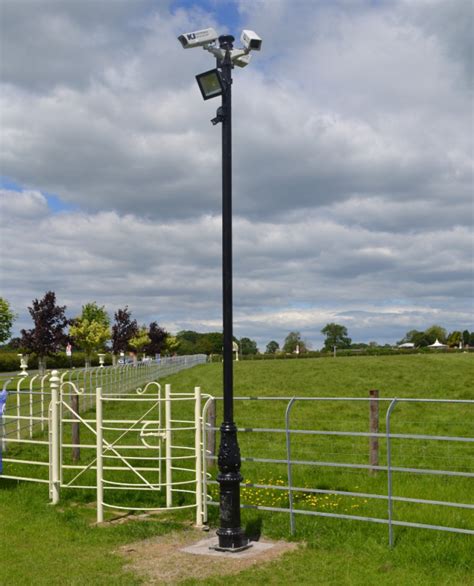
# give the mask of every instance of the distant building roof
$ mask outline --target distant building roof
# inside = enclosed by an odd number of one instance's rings
[[[411,342],[408,342],[398,345],[398,348],[414,348],[415,346],[415,344]]]

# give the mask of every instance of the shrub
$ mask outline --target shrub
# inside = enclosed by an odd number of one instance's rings
[[[79,352],[75,352],[70,359],[65,353],[59,353],[46,358],[46,365],[48,369],[60,368],[65,369],[70,367],[81,368],[85,367],[85,361],[86,357],[85,353]],[[20,371],[20,360],[17,352],[0,352],[0,372],[9,372]],[[36,370],[38,367],[38,357],[34,354],[28,354],[28,370]],[[111,354],[105,354],[105,365],[112,365],[112,358]],[[96,355],[92,357],[91,366],[99,366],[99,357]]]

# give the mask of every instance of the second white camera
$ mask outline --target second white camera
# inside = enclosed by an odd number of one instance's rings
[[[251,50],[255,50],[260,51],[261,49],[262,40],[254,31],[250,30],[244,29],[241,35],[241,41],[246,49]]]

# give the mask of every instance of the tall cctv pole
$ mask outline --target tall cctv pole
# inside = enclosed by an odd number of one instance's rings
[[[219,473],[217,478],[220,488],[220,526],[217,532],[220,549],[235,551],[248,547],[248,541],[241,528],[240,505],[241,459],[237,436],[237,429],[233,419],[233,299],[232,238],[232,70],[231,51],[233,47],[234,37],[229,35],[219,37],[219,45],[225,52],[224,59],[216,64],[220,69],[223,83],[222,104],[221,109],[218,113],[222,126],[222,253],[223,305],[223,420],[220,430],[220,444],[218,458]]]
[[[204,72],[196,77],[203,99],[207,100],[221,95],[222,101],[215,118],[210,121],[215,125],[222,122],[222,251],[223,307],[223,420],[220,430],[220,444],[218,458],[219,472],[217,478],[220,489],[220,525],[217,531],[218,543],[215,549],[223,551],[238,552],[251,546],[241,527],[240,506],[241,460],[233,409],[233,301],[232,278],[232,71],[235,62],[239,67],[246,67],[250,60],[250,50],[261,51],[262,40],[253,30],[242,30],[241,40],[244,46],[239,49],[233,49],[234,37],[230,35],[218,36],[213,27],[178,36],[178,39],[185,49],[202,47],[215,56],[217,61],[216,69]]]

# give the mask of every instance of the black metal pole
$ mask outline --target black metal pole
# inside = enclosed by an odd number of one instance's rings
[[[222,99],[221,119],[222,123],[222,233],[223,255],[222,265],[223,283],[223,401],[224,419],[220,429],[220,444],[218,458],[219,473],[217,477],[220,488],[220,526],[217,532],[219,542],[217,549],[228,551],[238,551],[249,547],[248,540],[241,529],[240,506],[241,459],[237,436],[237,429],[233,420],[233,307],[232,284],[232,110],[232,64],[230,51],[233,47],[234,36],[219,36],[220,48],[225,50],[225,58],[219,64],[221,70],[224,88]]]

